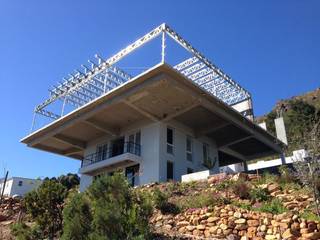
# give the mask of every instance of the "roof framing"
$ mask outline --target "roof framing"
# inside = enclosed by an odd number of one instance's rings
[[[84,71],[76,70],[66,78],[64,78],[64,82],[50,90],[50,97],[35,107],[34,114],[40,114],[50,118],[57,119],[61,117],[64,113],[67,102],[77,108],[82,106],[92,101],[96,98],[121,85],[131,79],[132,77],[128,74],[114,65],[122,59],[137,49],[159,36],[162,36],[162,41],[161,62],[165,62],[166,35],[168,36],[194,56],[173,67],[178,71],[199,85],[199,86],[229,105],[233,105],[245,100],[251,101],[251,94],[226,74],[167,25],[164,23],[137,40],[108,59],[104,59],[98,55],[95,55],[96,61],[89,60],[90,66],[81,65]],[[63,102],[61,114],[57,114],[50,111],[46,108],[51,104],[59,99]],[[31,130],[34,130],[34,119]]]

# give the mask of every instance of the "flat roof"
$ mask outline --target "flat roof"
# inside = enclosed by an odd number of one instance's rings
[[[202,134],[217,140],[219,150],[240,158],[252,159],[259,156],[280,153],[285,145],[258,125],[245,117],[228,105],[199,86],[166,63],[161,63],[101,96],[25,137],[20,141],[31,147],[77,159],[83,159],[85,145],[90,141],[106,134],[117,135],[123,127],[130,123],[146,120],[151,121],[161,121],[176,120],[194,129],[196,134]]]

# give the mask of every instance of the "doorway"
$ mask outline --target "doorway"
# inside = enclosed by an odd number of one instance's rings
[[[124,137],[122,137],[117,139],[116,139],[111,142],[112,147],[111,152],[111,156],[109,157],[112,157],[123,154],[124,152]]]
[[[135,184],[139,184],[138,182],[139,168],[139,164],[136,165],[128,167],[126,167],[125,174],[126,178],[127,176],[128,181],[131,186],[135,186]]]

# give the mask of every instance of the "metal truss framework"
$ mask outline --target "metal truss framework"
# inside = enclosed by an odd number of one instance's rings
[[[116,87],[121,85],[133,77],[128,74],[114,65],[123,58],[148,42],[161,35],[162,35],[162,42],[161,61],[165,63],[166,34],[194,56],[173,67],[204,89],[229,105],[233,105],[246,100],[251,101],[251,96],[249,92],[242,87],[211,62],[174,31],[167,24],[162,24],[130,45],[108,59],[104,60],[100,56],[95,55],[96,61],[87,61],[92,65],[89,67],[82,65],[83,71],[77,70],[67,78],[57,86],[49,90],[50,94],[49,98],[37,106],[34,111],[34,119],[32,125],[31,131],[33,130],[36,114],[40,114],[50,118],[57,119],[61,117],[64,113],[66,104],[70,104],[76,108],[80,107],[92,101],[96,98],[108,92]],[[48,106],[58,100],[62,100],[63,104],[61,114],[53,113],[46,109]]]

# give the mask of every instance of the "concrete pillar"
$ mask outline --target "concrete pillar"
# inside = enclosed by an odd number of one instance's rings
[[[275,124],[277,138],[283,142],[283,143],[288,144],[287,139],[285,127],[283,117],[280,117],[274,120]]]
[[[280,155],[282,165],[286,164],[286,161],[285,154],[283,151]]]
[[[248,170],[248,166],[247,161],[243,161],[244,171],[245,172],[249,171]]]
[[[267,129],[266,122],[262,122],[258,124],[260,127],[267,131]]]

